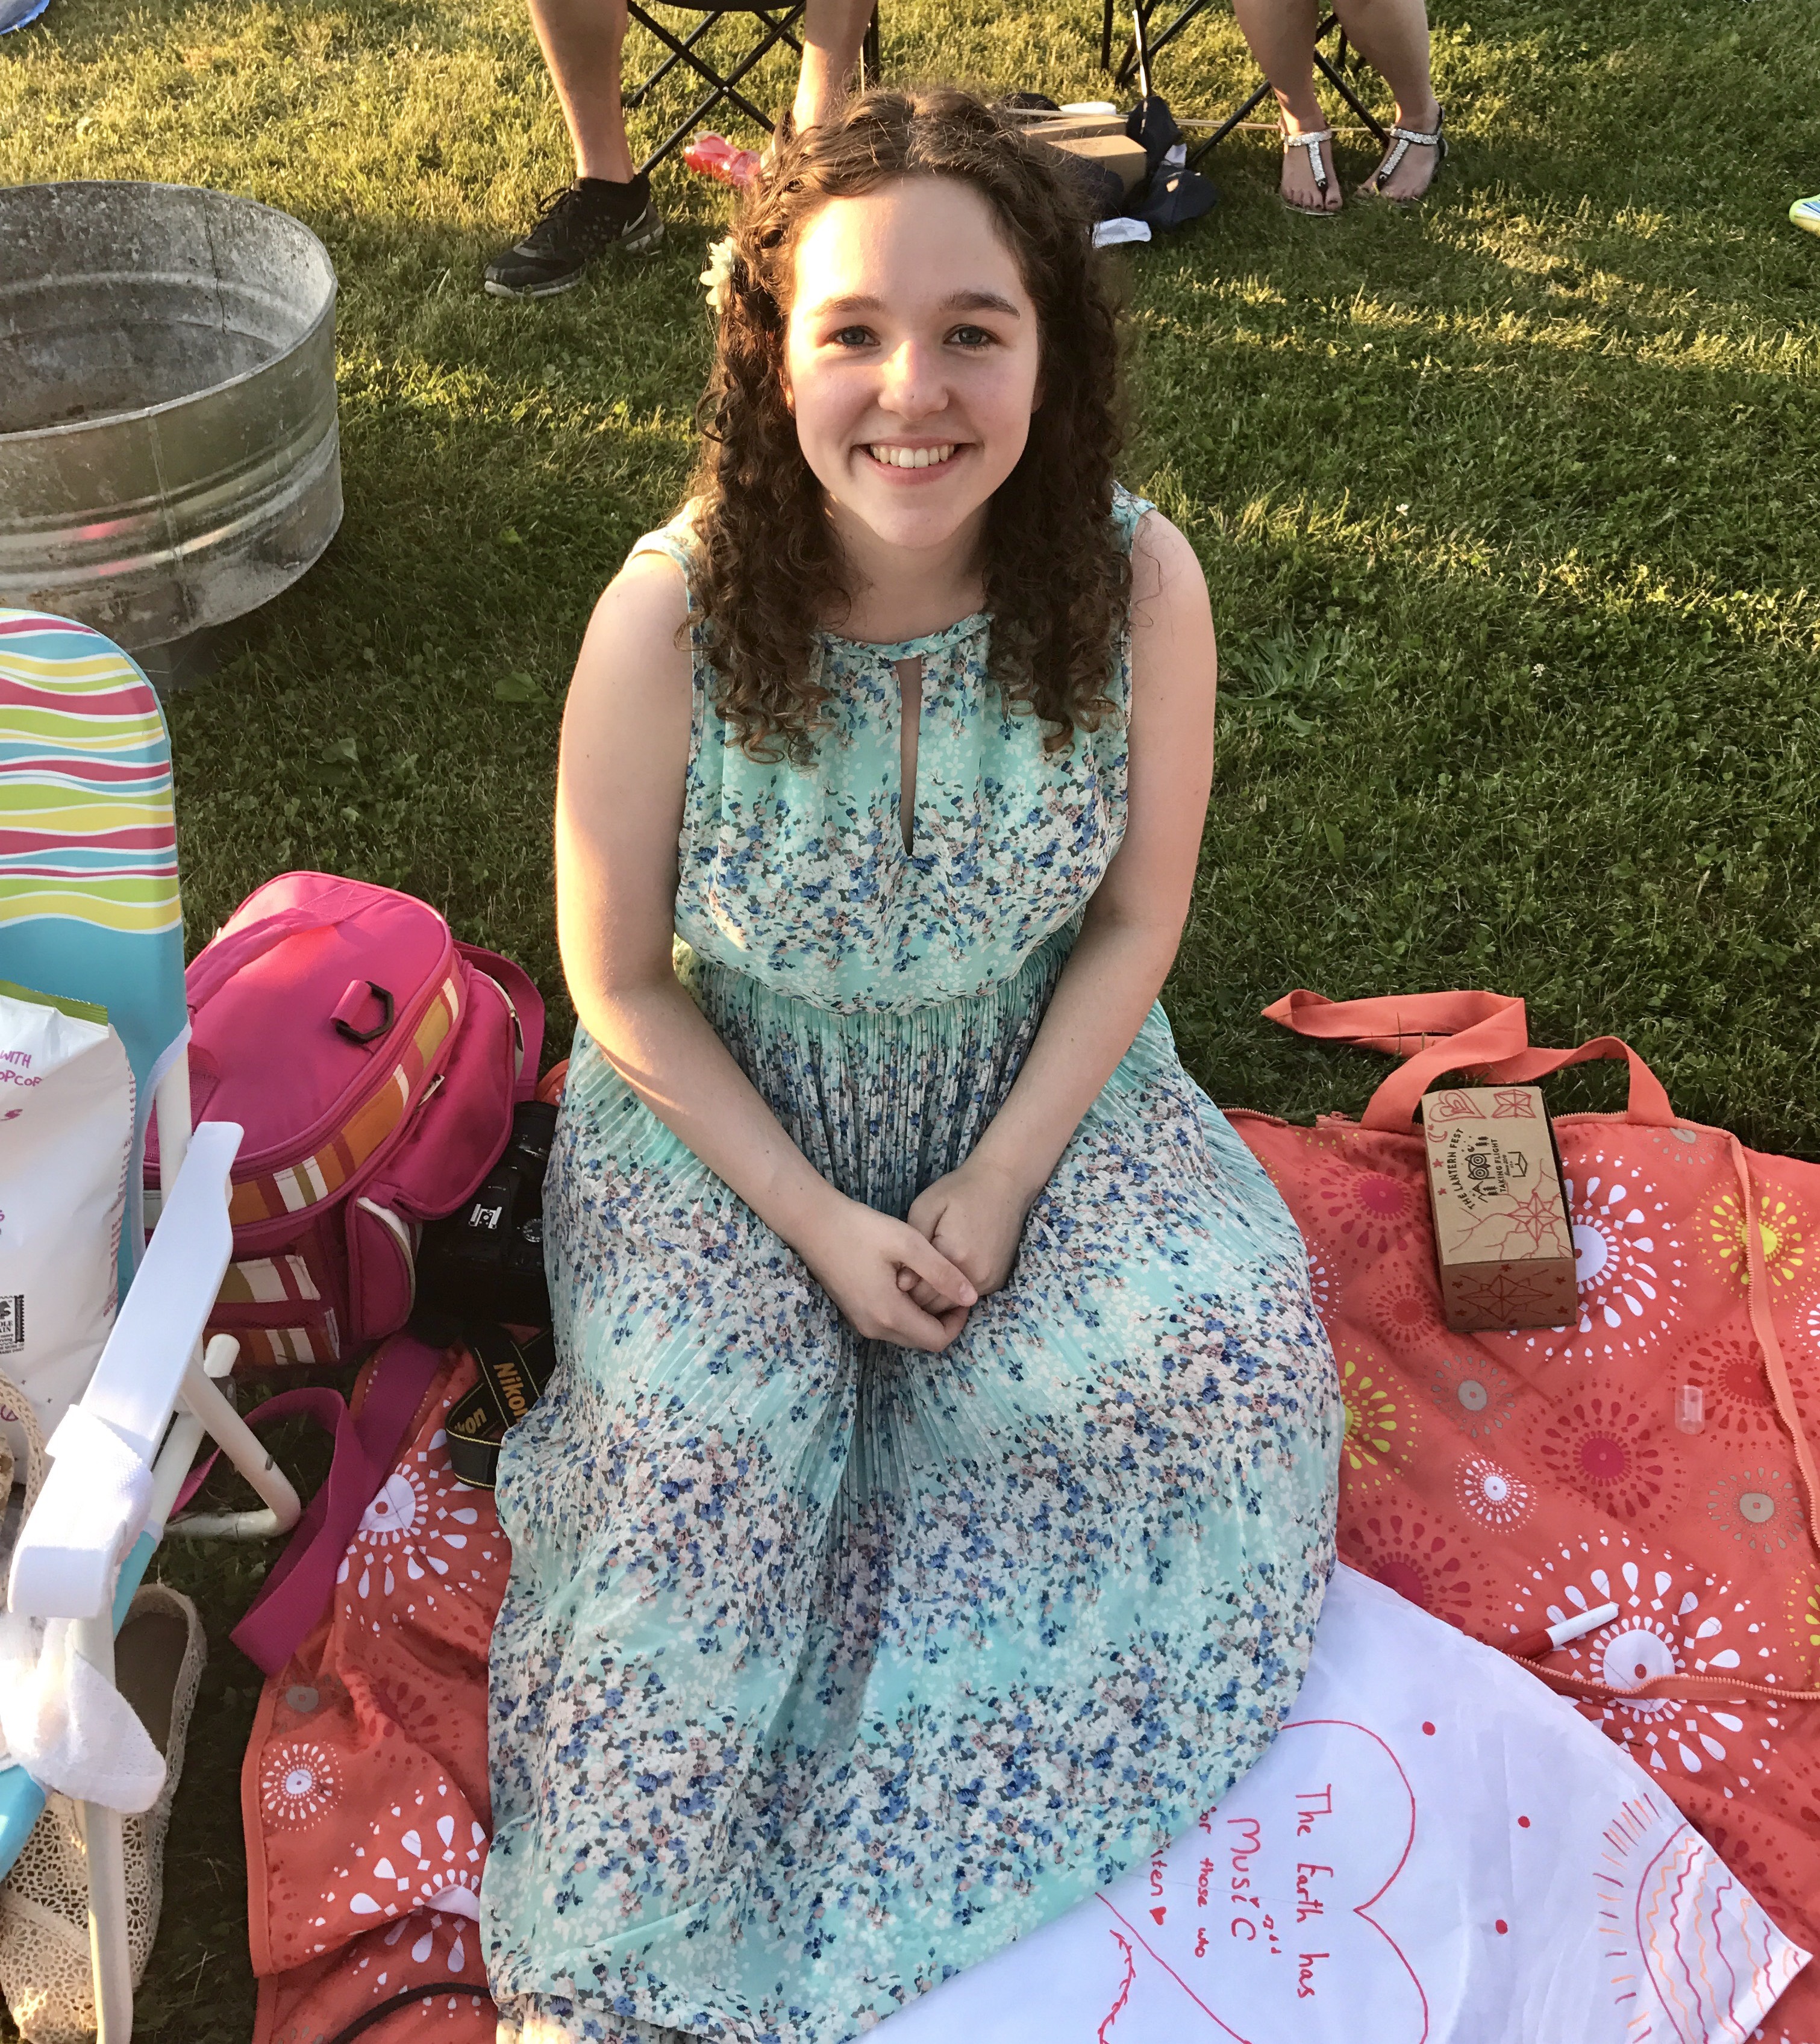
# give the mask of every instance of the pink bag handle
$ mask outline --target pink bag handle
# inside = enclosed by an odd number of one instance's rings
[[[522,1061],[514,1090],[514,1101],[528,1101],[536,1096],[546,1024],[545,1004],[539,989],[523,968],[505,955],[459,940],[455,947],[470,966],[486,974],[503,988],[517,1016],[523,1047]]]
[[[1263,1011],[1265,1016],[1306,1037],[1380,1050],[1407,1061],[1380,1085],[1361,1116],[1361,1126],[1400,1133],[1412,1128],[1419,1100],[1438,1078],[1453,1071],[1483,1069],[1492,1083],[1528,1083],[1572,1063],[1600,1058],[1623,1057],[1630,1069],[1627,1119],[1645,1125],[1673,1126],[1676,1119],[1665,1090],[1645,1061],[1620,1039],[1603,1036],[1570,1051],[1530,1047],[1525,1005],[1517,997],[1471,990],[1337,1002],[1306,989],[1297,989]]]
[[[446,1359],[444,1353],[407,1335],[388,1342],[379,1354],[358,1414],[352,1414],[339,1393],[327,1388],[302,1388],[275,1395],[246,1416],[254,1427],[297,1412],[306,1412],[334,1436],[334,1454],[328,1476],[310,1501],[285,1550],[231,1637],[268,1676],[282,1669],[328,1606],[339,1566],[366,1511],[391,1473],[419,1408]]]
[[[342,882],[329,886],[309,902],[277,911],[217,936],[192,962],[186,973],[186,1002],[192,1012],[206,1005],[234,974],[293,936],[340,924],[373,901],[372,890],[357,883]]]

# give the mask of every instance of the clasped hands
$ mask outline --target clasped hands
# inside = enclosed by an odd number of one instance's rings
[[[901,1222],[834,1191],[797,1249],[852,1327],[863,1337],[932,1353],[941,1351],[959,1335],[977,1300],[1003,1287],[1012,1270],[1033,1194],[1026,1194],[1009,1172],[976,1155],[923,1189]]]

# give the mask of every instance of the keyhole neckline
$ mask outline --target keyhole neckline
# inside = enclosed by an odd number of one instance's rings
[[[828,643],[856,651],[869,658],[892,666],[907,658],[927,658],[974,635],[989,623],[989,613],[980,610],[937,631],[912,639],[893,642],[879,642],[853,639],[823,629],[820,636]]]
[[[915,857],[916,820],[923,714],[927,697],[927,663],[923,655],[901,655],[892,667],[898,686],[899,790],[899,834],[906,858]]]

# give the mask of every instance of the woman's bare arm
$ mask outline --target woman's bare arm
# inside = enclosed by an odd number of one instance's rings
[[[672,947],[678,846],[690,726],[691,685],[687,642],[677,643],[685,606],[678,569],[662,557],[643,555],[632,560],[600,598],[582,645],[564,715],[556,803],[557,910],[559,948],[578,1016],[609,1060],[665,1124],[785,1238],[801,1230],[827,1188],[776,1121],[673,973]]]
[[[985,1293],[1003,1285],[1014,1260],[1024,1217],[1085,1113],[1133,1042],[1173,963],[1188,910],[1211,782],[1217,654],[1205,582],[1189,543],[1154,512],[1141,524],[1134,543],[1128,817],[1124,840],[1085,911],[1081,932],[1060,978],[1030,1055],[1007,1100],[965,1164],[922,1193],[908,1216]]]
[[[584,641],[564,716],[556,804],[557,928],[565,972],[579,1018],[607,1059],[666,1126],[802,1257],[860,1332],[922,1348],[939,1350],[958,1330],[973,1294],[964,1278],[916,1231],[849,1201],[814,1171],[673,974],[672,941],[691,709],[690,657],[683,632],[686,604],[680,571],[662,556],[638,556],[600,598]],[[912,1302],[897,1281],[903,1269],[916,1273],[923,1303]]]

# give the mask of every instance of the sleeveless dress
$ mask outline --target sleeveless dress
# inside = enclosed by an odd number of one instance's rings
[[[495,1831],[481,1899],[501,2040],[714,2038],[754,2044],[835,2044],[1062,1911],[1193,1823],[1267,1746],[1302,1681],[1332,1554],[1342,1408],[1296,1225],[1251,1154],[1184,1071],[1159,1005],[1083,1120],[1030,1215],[1012,1278],[937,1357],[860,1339],[788,1247],[662,1124],[578,1032],[545,1194],[547,1251],[559,1363],[550,1390],[505,1439],[497,1497],[513,1563],[491,1649],[490,1737]],[[854,1198],[901,1217],[921,1188],[966,1158],[1008,1093],[1125,824],[1129,642],[1114,660],[1115,717],[1050,754],[1035,718],[1007,715],[987,674],[985,614],[904,644],[820,640],[832,720],[808,766],[751,761],[718,718],[698,632],[676,920],[678,972],[725,1043],[817,1170]],[[900,829],[900,660],[923,662],[912,850]],[[689,560],[683,521],[635,548]],[[1148,505],[1120,492],[1115,512],[1126,544]]]

